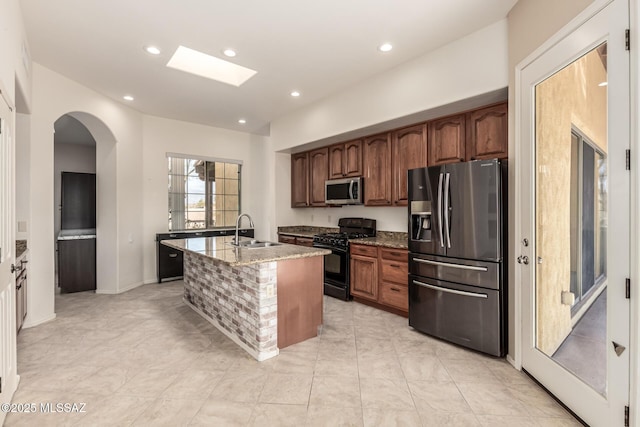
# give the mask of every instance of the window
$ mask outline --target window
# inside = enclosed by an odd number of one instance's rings
[[[168,227],[169,231],[174,231],[234,226],[237,217],[240,211],[240,188],[241,162],[229,160],[223,160],[187,157],[171,154],[168,157],[168,202],[169,208]]]
[[[606,157],[596,146],[578,131],[574,130],[572,134],[571,159],[571,222],[570,226],[571,240],[571,280],[570,289],[576,298],[574,308],[597,285],[603,283],[606,278],[606,243],[607,221],[607,178]]]

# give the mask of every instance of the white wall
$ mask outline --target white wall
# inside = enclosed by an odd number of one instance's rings
[[[96,170],[98,177],[97,226],[98,292],[115,293],[142,284],[142,247],[139,232],[142,228],[142,171],[142,146],[141,115],[130,108],[109,99],[35,63],[33,70],[33,89],[31,125],[30,176],[31,183],[29,248],[32,270],[28,297],[29,309],[25,326],[33,326],[54,317],[54,242],[54,198],[53,194],[54,162],[53,138],[54,122],[63,115],[70,113],[89,129],[97,143],[97,159]]]
[[[22,114],[16,114],[16,128],[15,150],[16,156],[15,160],[16,168],[15,182],[16,204],[15,210],[16,232],[16,239],[21,240],[27,240],[29,233],[30,180],[30,169],[29,165],[30,149],[30,115]],[[24,224],[26,230],[21,232],[18,226],[20,223]]]
[[[56,240],[61,226],[61,211],[59,208],[61,204],[61,172],[96,173],[96,149],[95,145],[75,144],[56,142],[54,145],[54,232],[53,239]]]
[[[504,88],[508,84],[507,21],[502,20],[472,34],[426,54],[389,71],[373,77],[339,93],[273,121],[271,125],[271,138],[275,151],[286,151],[297,146],[399,119]],[[378,230],[407,232],[406,209],[395,207],[358,207],[290,209],[290,160],[287,154],[276,153],[271,157],[275,165],[275,187],[278,191],[276,199],[275,218],[277,225],[300,225],[337,226],[337,217],[362,216],[376,219]]]
[[[242,160],[241,211],[252,215],[256,229],[256,237],[267,238],[269,226],[265,208],[267,189],[265,182],[266,177],[264,161],[266,138],[245,133],[150,116],[143,116],[142,173],[143,177],[142,212],[144,219],[141,237],[143,241],[144,259],[144,281],[148,283],[157,281],[156,263],[155,234],[168,231],[168,218],[167,170],[166,152],[226,159]]]

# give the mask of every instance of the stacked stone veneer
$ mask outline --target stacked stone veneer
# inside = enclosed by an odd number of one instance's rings
[[[240,266],[232,266],[224,262],[200,254],[184,251],[184,280],[185,286],[184,299],[203,314],[219,329],[234,340],[258,360],[263,360],[278,354],[277,341],[277,262],[269,262]]]

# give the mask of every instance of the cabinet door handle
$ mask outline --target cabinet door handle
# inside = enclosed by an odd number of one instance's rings
[[[170,256],[168,257],[172,258],[176,258],[178,254],[176,253],[172,253],[168,255]]]
[[[390,264],[390,267],[398,269],[396,268],[400,268],[400,265],[394,264]]]
[[[390,290],[396,292],[400,292],[400,289],[393,287],[391,287]]]
[[[204,233],[200,232],[196,232],[195,234],[196,236],[200,236]]]

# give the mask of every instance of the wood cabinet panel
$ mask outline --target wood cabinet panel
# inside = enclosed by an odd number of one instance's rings
[[[352,244],[350,247],[350,253],[353,255],[359,255],[363,256],[374,257],[374,258],[378,256],[378,248],[374,246]]]
[[[379,301],[380,303],[394,307],[404,311],[408,311],[408,287],[384,281],[379,284]]]
[[[391,261],[382,259],[380,263],[380,274],[381,280],[385,281],[389,281],[393,282],[407,286],[408,276],[408,264],[395,261]]]
[[[391,165],[391,143],[390,134],[386,133],[365,139],[363,151],[364,183],[364,204],[368,206],[387,206],[391,205],[392,190],[391,187],[392,176]]]
[[[366,257],[358,255],[352,255],[350,258],[350,273],[351,295],[374,301],[377,301],[378,291],[378,271],[377,258]]]
[[[296,244],[296,237],[294,236],[290,236],[280,235],[278,240],[279,240],[280,243],[291,244]]]
[[[428,166],[465,161],[466,131],[466,119],[464,114],[461,114],[432,121],[428,123],[429,130],[428,147]]]
[[[329,179],[336,179],[349,177],[362,176],[362,140],[357,140],[355,141],[329,146]]]
[[[467,144],[466,151],[468,160],[499,158],[508,158],[508,111],[507,104],[505,103],[469,112],[467,119]]]
[[[327,147],[319,149],[309,152],[309,204],[312,206],[325,206],[325,182],[328,178],[328,161],[329,159]]]
[[[380,255],[382,259],[386,259],[403,263],[408,263],[408,251],[403,249],[398,249],[386,248],[380,247]]]
[[[296,244],[300,246],[313,247],[313,238],[300,237],[296,237]]]
[[[392,142],[393,152],[392,159],[393,187],[392,196],[393,204],[399,206],[406,206],[408,202],[407,179],[407,171],[410,169],[418,168],[427,166],[427,129],[426,124],[422,124],[414,126],[396,131],[392,133]]]
[[[298,153],[291,156],[292,165],[291,168],[291,207],[305,207],[309,206],[309,156],[308,151],[304,153]]]

